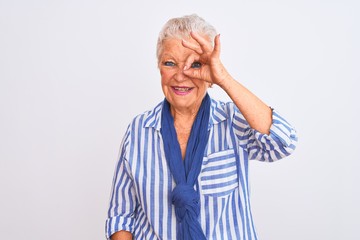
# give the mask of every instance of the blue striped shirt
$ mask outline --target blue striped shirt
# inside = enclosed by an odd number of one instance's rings
[[[297,141],[296,133],[292,126],[274,110],[273,113],[273,120],[269,135],[260,133],[250,127],[244,117],[233,103],[224,103],[212,99],[210,116],[208,128],[210,132],[207,148],[204,153],[202,168],[194,188],[200,192],[201,210],[199,221],[207,239],[231,239],[252,240],[257,239],[252,216],[249,197],[248,168],[249,161],[254,159],[267,162],[276,161],[292,153]],[[170,194],[175,185],[165,157],[162,137],[160,133],[162,102],[153,109],[135,117],[128,128],[122,142],[113,180],[113,185],[106,224],[106,237],[108,238],[117,231],[124,230],[132,232],[135,239],[161,239],[168,240],[176,238],[177,223],[173,205],[170,198]]]

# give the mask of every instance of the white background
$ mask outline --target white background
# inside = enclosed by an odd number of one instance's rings
[[[359,121],[360,39],[360,1],[341,0],[267,1],[177,1],[51,0],[0,0],[0,239],[68,240],[77,239],[104,239],[104,226],[113,172],[119,146],[127,125],[134,116],[151,108],[163,99],[155,55],[157,34],[167,19],[193,13],[197,13],[215,26],[222,36],[222,60],[232,75],[285,116],[299,131],[299,144],[294,154],[285,160],[271,164],[251,162],[252,206],[257,229],[261,240],[340,240],[360,240],[360,187]],[[213,97],[226,100],[226,95],[218,88],[209,90]]]

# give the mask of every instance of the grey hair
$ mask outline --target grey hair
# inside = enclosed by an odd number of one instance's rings
[[[171,38],[181,39],[190,37],[190,32],[196,32],[206,36],[210,39],[211,43],[217,34],[216,29],[202,18],[195,14],[192,14],[177,18],[173,18],[168,21],[163,27],[159,34],[157,44],[157,51],[156,51],[158,62],[160,61],[160,57],[162,53],[162,45],[164,40]]]

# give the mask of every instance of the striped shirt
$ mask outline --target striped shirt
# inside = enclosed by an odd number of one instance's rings
[[[205,150],[200,174],[194,188],[199,191],[201,204],[199,220],[204,233],[208,239],[229,239],[252,240],[257,239],[250,206],[248,178],[248,167],[249,161],[254,159],[267,162],[276,161],[292,153],[297,141],[296,131],[274,110],[272,115],[273,119],[269,135],[260,133],[250,127],[234,103],[226,103],[212,99],[208,129],[210,130],[208,144]],[[113,185],[106,224],[106,237],[108,238],[117,231],[126,230],[132,232],[135,239],[159,239],[168,240],[176,238],[177,225],[175,213],[170,196],[175,184],[165,157],[162,137],[160,133],[162,102],[153,109],[135,117],[128,128],[122,142],[113,180]]]

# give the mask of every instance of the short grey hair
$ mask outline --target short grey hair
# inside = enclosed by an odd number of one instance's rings
[[[162,45],[164,40],[171,38],[181,39],[185,38],[185,39],[190,37],[190,32],[196,32],[203,35],[208,36],[211,41],[216,37],[217,33],[216,29],[202,18],[195,14],[192,14],[177,18],[173,18],[168,21],[163,27],[159,34],[157,44],[157,51],[156,51],[158,63],[159,63],[162,52]]]

